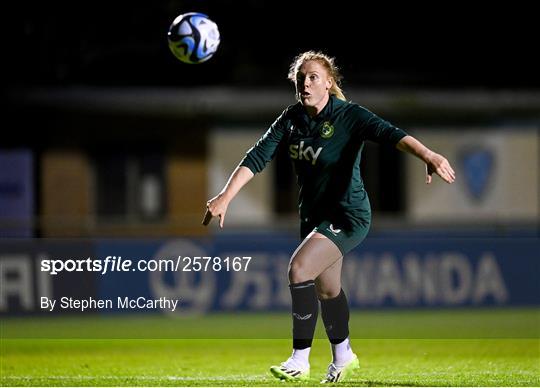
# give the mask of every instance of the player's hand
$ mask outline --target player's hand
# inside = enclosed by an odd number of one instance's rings
[[[435,173],[441,177],[445,182],[449,183],[453,183],[456,178],[455,172],[446,158],[436,153],[432,152],[429,157],[426,161],[426,184],[430,184],[432,181],[432,174]]]
[[[211,199],[207,202],[207,207],[205,215],[202,223],[206,226],[210,223],[213,217],[219,217],[220,221],[219,222],[220,227],[223,228],[224,224],[224,221],[228,206],[228,201],[220,194],[215,197]]]

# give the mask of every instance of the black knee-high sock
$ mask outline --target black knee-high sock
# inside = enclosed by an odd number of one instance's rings
[[[318,315],[318,301],[315,288],[315,284],[313,280],[309,280],[301,283],[290,284],[290,288],[292,299],[293,333],[293,349],[304,349],[310,347],[312,343]]]
[[[337,344],[346,339],[349,335],[349,308],[346,296],[342,289],[340,293],[337,297],[331,299],[321,300],[321,311],[322,317],[329,340],[333,344]]]

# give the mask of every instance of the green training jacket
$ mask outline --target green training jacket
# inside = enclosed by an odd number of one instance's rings
[[[264,134],[246,154],[239,165],[247,167],[255,174],[263,170],[267,163],[273,159],[279,146],[286,146],[296,174],[300,190],[298,202],[301,221],[317,224],[325,220],[329,220],[343,227],[355,228],[369,225],[371,214],[369,200],[360,173],[360,160],[364,142],[368,140],[380,143],[396,144],[408,134],[363,107],[331,96],[325,108],[314,118],[310,117],[303,106],[299,103],[287,107]]]

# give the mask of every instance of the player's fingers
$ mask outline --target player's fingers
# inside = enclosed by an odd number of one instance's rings
[[[442,171],[439,173],[438,174],[445,182],[450,183],[451,183],[451,179],[446,171]]]
[[[455,172],[447,160],[446,159],[442,166],[443,168],[448,174],[453,179],[455,179]]]
[[[456,178],[455,177],[455,173],[453,171],[449,171],[448,173],[451,180],[450,184],[451,183],[453,183],[454,182]]]
[[[456,179],[456,175],[454,170],[450,167],[449,170],[451,175],[454,181]]]
[[[448,163],[447,172],[451,180],[450,184],[451,183],[453,183],[455,181],[456,177],[454,170],[453,170],[449,164]]]
[[[430,184],[432,180],[432,176],[431,173],[427,173],[426,176],[426,184]]]
[[[448,183],[453,183],[454,179],[451,175],[450,172],[445,170],[444,172],[443,170],[443,174],[442,176],[444,180]]]
[[[222,227],[223,229],[224,223],[225,213],[224,215],[224,213],[219,215],[220,220],[219,224],[221,229]]]
[[[450,183],[449,181],[451,180],[450,176],[448,172],[445,168],[441,167],[440,167],[436,169],[436,173],[445,181],[449,183]]]

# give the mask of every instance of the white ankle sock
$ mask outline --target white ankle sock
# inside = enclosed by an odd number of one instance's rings
[[[309,367],[309,356],[311,348],[312,347],[307,347],[309,348],[301,349],[293,349],[292,356],[293,359],[298,363],[305,367]]]
[[[349,338],[347,338],[339,344],[331,344],[332,353],[333,359],[333,363],[337,366],[342,366],[352,359],[354,357],[354,353],[353,353],[350,345]]]

